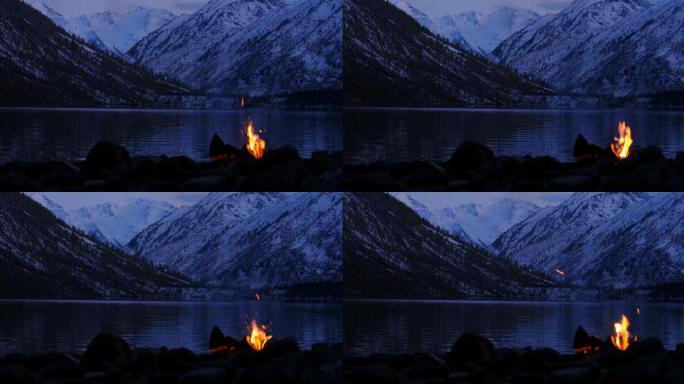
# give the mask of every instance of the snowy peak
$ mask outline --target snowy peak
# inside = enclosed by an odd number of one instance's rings
[[[494,242],[492,248],[504,257],[512,259],[524,265],[539,269],[553,275],[556,267],[566,273],[558,279],[579,286],[594,286],[615,288],[644,286],[684,280],[683,256],[684,246],[680,240],[684,230],[680,229],[684,215],[684,194],[599,193],[595,194],[575,194],[557,207],[547,208],[510,229]]]
[[[68,19],[42,2],[37,1],[30,4],[35,8],[50,18],[58,25],[69,32],[74,34],[99,47],[122,55],[129,50],[134,44],[145,36],[170,22],[177,16],[166,10],[143,7],[136,7],[122,13],[107,11],[73,17]]]
[[[143,39],[130,50],[129,54],[132,59],[159,72],[169,74],[210,93],[222,94],[264,96],[325,89],[341,89],[342,14],[340,1],[322,0],[212,0],[195,13],[184,18],[179,22],[172,22]]]
[[[122,247],[126,245],[132,238],[144,229],[177,209],[167,202],[144,199],[137,199],[122,205],[107,203],[67,210],[44,195],[40,194],[32,194],[31,198],[49,210],[57,217],[72,226],[81,229],[87,234],[107,243]]]
[[[132,251],[154,262],[183,272],[207,284],[239,288],[290,287],[298,284],[341,281],[341,242],[342,210],[341,195],[334,193],[215,193],[207,196],[195,205],[173,213],[143,231],[130,242],[129,247]]]
[[[510,7],[501,7],[490,13],[470,11],[454,14],[445,14],[430,17],[412,4],[402,0],[392,0],[392,3],[414,18],[422,25],[435,33],[446,37],[452,41],[470,49],[474,49],[486,55],[492,51],[504,40],[539,19],[540,15],[530,10]]]
[[[504,41],[493,53],[496,58],[522,72],[546,80],[557,88],[572,93],[617,96],[633,96],[681,89],[684,85],[684,79],[679,75],[684,67],[684,56],[678,42],[684,40],[684,32],[680,27],[683,16],[680,1],[628,0],[577,0],[557,15],[544,17]]]

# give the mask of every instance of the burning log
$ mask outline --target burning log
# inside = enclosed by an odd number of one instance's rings
[[[573,155],[577,162],[586,161],[594,161],[605,157],[609,154],[607,151],[593,144],[590,144],[584,136],[580,134],[577,138],[574,146]]]
[[[219,136],[215,134],[212,139],[210,145],[209,151],[210,157],[213,161],[224,163],[228,163],[238,157],[240,152],[237,148],[229,144],[225,144]]]
[[[256,321],[252,319],[251,326],[251,334],[246,337],[246,341],[250,347],[256,351],[260,351],[263,350],[267,342],[272,339],[272,336],[267,334],[267,329],[265,325],[257,325]]]
[[[590,336],[581,325],[577,330],[574,337],[573,344],[573,348],[577,354],[592,355],[600,352],[604,350],[605,344],[602,340],[594,336]]]
[[[619,123],[618,129],[619,137],[614,138],[615,143],[611,145],[611,149],[614,155],[621,160],[629,157],[631,153],[630,150],[634,142],[632,135],[632,131],[630,126],[628,126],[626,122],[623,121]]]
[[[259,159],[263,157],[265,153],[266,149],[266,142],[259,135],[255,130],[252,120],[249,120],[245,129],[245,134],[249,143],[245,144],[248,151],[255,159]]]
[[[630,343],[630,334],[628,329],[630,325],[628,318],[623,314],[619,323],[614,324],[615,331],[615,335],[611,335],[610,339],[612,343],[618,350],[623,351],[628,350]]]
[[[219,328],[215,326],[212,330],[209,341],[209,348],[212,353],[230,354],[238,349],[240,343],[236,340],[229,336],[225,336]]]

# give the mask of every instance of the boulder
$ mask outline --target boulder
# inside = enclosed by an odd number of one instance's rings
[[[125,360],[130,356],[131,350],[129,344],[123,339],[110,333],[99,333],[88,346],[83,356],[84,363],[90,366],[96,366],[106,362],[115,362]]]
[[[95,145],[87,155],[85,163],[87,170],[91,172],[97,172],[103,170],[111,170],[121,166],[125,166],[128,165],[131,159],[129,152],[121,146],[111,142],[105,141],[101,141]]]
[[[478,335],[469,333],[465,333],[454,343],[448,356],[448,360],[453,364],[460,365],[470,362],[475,362],[492,358],[494,353],[494,344],[488,339]]]
[[[495,157],[493,151],[484,145],[470,141],[465,141],[455,150],[447,164],[454,170],[471,169],[477,169],[484,163],[494,161]]]

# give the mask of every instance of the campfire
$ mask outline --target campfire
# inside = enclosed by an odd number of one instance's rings
[[[252,319],[251,326],[251,335],[246,336],[246,340],[249,345],[256,351],[262,351],[268,341],[272,339],[272,336],[267,334],[267,329],[265,325],[257,325],[256,321]]]
[[[263,350],[268,342],[274,337],[268,334],[267,330],[267,326],[257,324],[256,320],[252,320],[248,328],[248,334],[242,343],[235,339],[229,336],[225,336],[221,330],[215,326],[211,333],[209,341],[209,348],[210,352],[227,356],[240,349],[248,349],[247,346],[253,350],[258,352]]]
[[[616,348],[621,351],[624,351],[628,349],[630,343],[629,338],[630,338],[630,334],[628,329],[630,325],[628,318],[623,314],[620,322],[614,324],[615,331],[615,335],[611,335],[611,341]]]
[[[604,341],[594,336],[590,336],[582,326],[578,327],[574,337],[573,347],[578,354],[593,355],[605,350],[611,345],[620,352],[625,351],[629,348],[632,341],[636,343],[637,339],[635,336],[632,340],[629,330],[630,322],[626,315],[623,314],[619,322],[614,323],[614,334],[610,335],[609,340]],[[637,307],[637,313],[640,311]]]
[[[614,138],[615,143],[611,144],[611,149],[617,158],[621,159],[625,159],[631,155],[630,149],[634,142],[632,135],[631,127],[627,125],[627,123],[623,121],[619,123],[618,129],[619,137]]]
[[[263,157],[265,153],[266,149],[266,142],[256,132],[252,121],[249,120],[246,127],[245,132],[248,142],[246,146],[248,151],[255,159],[259,159]]]

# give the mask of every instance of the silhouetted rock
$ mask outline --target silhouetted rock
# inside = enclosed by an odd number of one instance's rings
[[[490,340],[475,334],[465,333],[454,343],[448,356],[450,361],[455,364],[462,364],[473,361],[478,361],[491,358],[494,351],[494,346]]]
[[[85,363],[91,366],[96,366],[102,363],[109,362],[114,362],[128,359],[131,350],[129,344],[123,339],[117,336],[107,333],[99,333],[91,342],[83,355],[83,359]]]
[[[465,141],[456,149],[448,163],[453,169],[478,169],[483,163],[494,160],[494,154],[491,149],[481,144],[470,141]]]
[[[131,159],[128,151],[124,148],[112,142],[103,141],[96,144],[87,155],[85,165],[90,172],[95,172],[103,170],[111,170],[120,166],[126,166]]]

